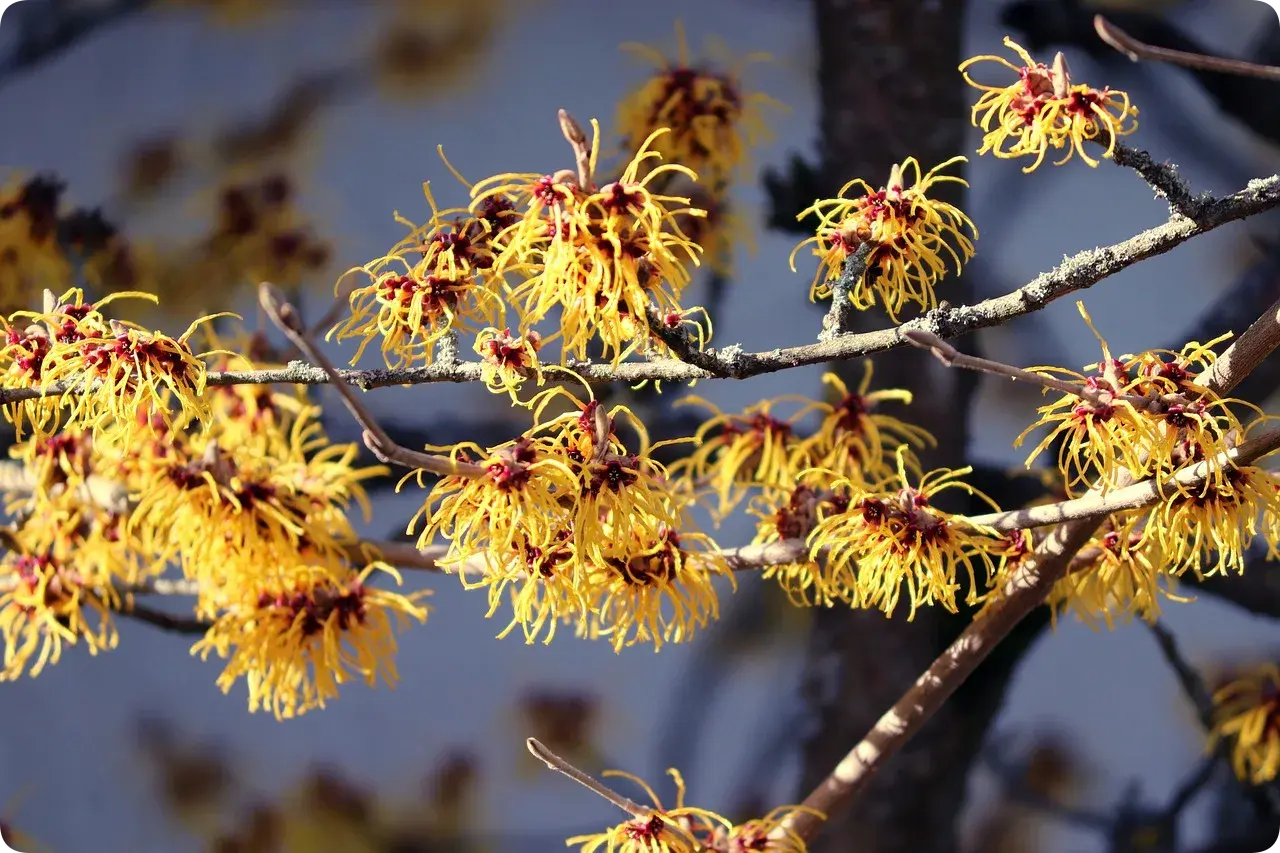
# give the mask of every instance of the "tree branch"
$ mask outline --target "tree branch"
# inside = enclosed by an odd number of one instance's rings
[[[115,611],[120,615],[142,622],[172,633],[188,635],[200,635],[206,633],[212,624],[193,617],[176,615],[135,603],[132,607]]]
[[[628,798],[617,793],[555,753],[535,738],[529,737],[526,741],[527,748],[533,756],[543,762],[548,768],[560,773],[577,782],[637,819],[647,819],[654,814],[653,810],[640,805]]]
[[[1137,40],[1107,20],[1105,16],[1099,14],[1094,16],[1094,29],[1103,41],[1135,62],[1145,59],[1191,68],[1249,77],[1280,81],[1280,67],[1260,64],[1153,46]]]
[[[1112,159],[1118,165],[1135,170],[1152,188],[1158,197],[1164,198],[1168,203],[1172,213],[1179,214],[1193,220],[1198,218],[1206,202],[1207,196],[1197,197],[1193,196],[1187,183],[1172,164],[1156,162],[1145,150],[1133,148],[1117,140],[1112,153]]]
[[[1128,267],[1171,250],[1194,237],[1236,221],[1280,207],[1280,179],[1280,175],[1252,180],[1247,187],[1223,198],[1207,200],[1196,222],[1180,215],[1117,244],[1079,252],[1015,291],[965,306],[937,308],[898,326],[871,332],[840,335],[828,341],[752,353],[735,346],[708,350],[698,359],[702,366],[674,359],[628,362],[615,366],[570,360],[567,365],[590,383],[638,383],[646,380],[676,382],[713,378],[744,379],[803,366],[853,359],[909,345],[904,333],[914,328],[947,339],[1003,324],[1015,318],[1037,311],[1059,298],[1090,287]],[[481,363],[466,361],[409,369],[340,370],[296,362],[275,370],[211,371],[206,385],[279,384],[323,385],[338,380],[366,391],[374,388],[442,382],[463,383],[481,380]],[[80,391],[73,383],[52,383],[46,388],[0,388],[0,405]]]

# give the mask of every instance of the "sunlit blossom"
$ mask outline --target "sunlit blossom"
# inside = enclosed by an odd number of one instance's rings
[[[677,217],[705,215],[690,206],[689,199],[664,195],[658,190],[659,178],[671,173],[697,180],[694,172],[679,163],[650,163],[662,156],[651,146],[669,131],[658,130],[642,143],[618,178],[601,186],[580,186],[583,176],[566,171],[552,174],[504,174],[485,180],[473,187],[473,207],[499,200],[514,204],[521,218],[498,236],[504,249],[495,266],[495,273],[519,275],[523,280],[512,288],[511,299],[518,303],[526,325],[539,322],[558,309],[560,320],[559,338],[563,357],[587,358],[592,340],[601,342],[604,357],[613,364],[651,345],[650,310],[662,317],[683,312],[678,297],[691,280],[689,267],[698,266],[702,249],[679,228]],[[599,146],[598,124],[595,128],[588,168],[594,172]]]
[[[343,275],[366,276],[369,283],[349,288],[350,315],[328,334],[338,341],[353,339],[360,341],[351,362],[356,364],[367,346],[377,340],[386,365],[393,368],[432,365],[439,342],[449,333],[472,334],[484,327],[502,323],[506,309],[499,277],[491,273],[498,252],[493,240],[505,224],[509,209],[494,205],[494,209],[477,215],[466,209],[440,210],[427,183],[423,190],[431,209],[431,219],[422,227],[396,217],[412,231],[386,255]],[[346,292],[344,282],[339,280],[338,294]]]
[[[936,496],[951,489],[969,494],[999,510],[992,500],[960,479],[971,469],[930,471],[913,484],[906,471],[904,455],[899,455],[897,477],[872,490],[861,483],[840,479],[834,485],[849,490],[849,504],[846,512],[827,515],[809,535],[812,560],[825,553],[828,591],[856,607],[877,608],[892,616],[905,585],[910,606],[909,620],[921,605],[937,604],[956,613],[958,593],[968,584],[964,602],[975,603],[981,590],[994,578],[997,569],[993,556],[996,545],[995,534],[961,521],[934,506]]]
[[[369,585],[367,581],[376,570],[399,581],[399,575],[386,565],[372,564],[363,570],[338,579],[332,567],[304,565],[289,567],[285,580],[243,589],[240,600],[227,605],[207,634],[191,651],[206,658],[212,652],[229,661],[217,684],[225,693],[242,677],[248,684],[250,712],[269,711],[282,720],[325,706],[327,701],[337,697],[339,685],[352,680],[362,680],[371,686],[380,681],[393,686],[399,678],[394,663],[397,631],[413,621],[424,622],[428,611],[418,602],[428,593],[418,592],[407,596]]]
[[[1020,46],[1006,36],[1003,44],[1015,53],[1021,64],[1014,64],[999,56],[981,55],[967,60],[959,66],[967,83],[983,92],[972,110],[972,123],[985,132],[980,154],[991,153],[1000,158],[1035,157],[1033,163],[1022,170],[1029,173],[1041,164],[1050,148],[1066,152],[1054,165],[1064,165],[1076,152],[1089,166],[1097,166],[1099,161],[1088,154],[1085,143],[1096,142],[1103,147],[1103,158],[1113,156],[1117,139],[1137,129],[1137,108],[1132,106],[1125,92],[1073,83],[1063,53],[1057,54],[1051,67],[1036,61]],[[1015,73],[1018,81],[1003,86],[993,86],[975,82],[968,70],[979,62],[994,62]]]
[[[1057,467],[1064,474],[1066,491],[1074,497],[1082,486],[1097,486],[1105,491],[1129,480],[1167,473],[1185,464],[1206,461],[1209,472],[1201,491],[1221,487],[1227,474],[1219,456],[1229,450],[1244,432],[1234,407],[1255,408],[1234,399],[1222,399],[1195,380],[1216,358],[1210,346],[1224,339],[1189,344],[1179,353],[1157,351],[1115,357],[1094,326],[1082,302],[1077,307],[1102,347],[1102,361],[1086,366],[1087,374],[1052,366],[1030,368],[1036,372],[1077,383],[1079,392],[1062,394],[1038,410],[1041,417],[1017,438],[1015,447],[1040,426],[1052,427],[1028,457],[1028,466],[1051,445],[1058,444]]]
[[[1055,615],[1068,612],[1094,628],[1104,624],[1110,629],[1135,617],[1153,622],[1160,614],[1162,601],[1185,602],[1191,600],[1177,594],[1169,555],[1161,534],[1150,524],[1146,513],[1131,513],[1110,517],[1078,554],[1065,577],[1056,583],[1047,600]]]
[[[968,186],[962,178],[940,173],[954,164],[967,162],[965,157],[954,157],[925,172],[913,157],[893,166],[887,183],[878,190],[859,178],[844,185],[835,199],[819,200],[798,215],[799,220],[811,215],[817,216],[816,234],[800,243],[791,253],[791,267],[794,272],[796,255],[808,245],[820,260],[810,291],[812,301],[833,294],[832,283],[845,275],[846,262],[865,244],[871,244],[864,271],[847,285],[848,299],[860,311],[879,304],[895,322],[908,303],[927,311],[938,305],[934,287],[952,266],[957,274],[973,255],[977,230],[970,218],[951,203],[931,197],[931,189],[946,183]],[[853,198],[845,195],[855,189]]]

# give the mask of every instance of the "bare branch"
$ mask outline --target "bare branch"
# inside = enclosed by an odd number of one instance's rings
[[[1145,59],[1186,67],[1242,76],[1280,81],[1280,67],[1260,64],[1153,46],[1136,39],[1107,20],[1105,16],[1099,14],[1094,17],[1094,29],[1103,41],[1135,62]]]
[[[1032,528],[1065,522],[1100,520],[1115,512],[1147,508],[1154,505],[1170,494],[1182,490],[1195,491],[1211,470],[1209,461],[1179,469],[1174,475],[1159,481],[1150,479],[1103,494],[1092,492],[1080,498],[1039,506],[956,519],[956,523],[990,527],[1002,531]],[[1211,464],[1245,466],[1280,448],[1280,427],[1266,432],[1220,455]]]
[[[903,333],[909,342],[923,349],[928,349],[943,365],[972,370],[1027,383],[1062,392],[1096,404],[1104,403],[1097,393],[1081,383],[1070,383],[1049,375],[1040,374],[1025,369],[963,353],[930,332],[912,329]]]
[[[482,477],[486,470],[480,466],[456,461],[443,456],[427,454],[400,446],[389,437],[306,330],[296,309],[286,301],[278,289],[264,282],[259,289],[259,300],[265,312],[298,349],[320,366],[341,396],[347,408],[363,429],[365,443],[380,461],[397,464],[413,469],[418,469],[442,476]]]
[[[1280,300],[1276,300],[1247,330],[1234,340],[1232,344],[1197,381],[1211,387],[1233,388],[1265,361],[1280,343]]]
[[[548,768],[560,773],[577,782],[634,817],[642,820],[650,818],[654,813],[649,809],[617,793],[555,753],[535,738],[530,737],[525,742],[531,754],[545,764]]]
[[[212,624],[190,616],[180,616],[134,603],[131,607],[117,611],[121,615],[140,621],[169,632],[190,635],[197,635],[206,633]]]
[[[1036,552],[1009,581],[1004,597],[995,602],[980,618],[971,623],[819,785],[805,798],[803,805],[830,816],[847,806],[889,759],[909,741],[977,667],[1032,609],[1041,604],[1053,585],[1064,575],[1072,557],[1089,539],[1098,525],[1094,521],[1059,526],[1038,548]],[[785,825],[805,839],[813,838],[823,823],[806,811],[793,815]]]

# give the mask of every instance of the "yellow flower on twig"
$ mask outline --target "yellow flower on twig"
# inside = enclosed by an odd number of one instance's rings
[[[890,480],[875,488],[841,478],[833,485],[848,489],[849,503],[846,512],[827,515],[808,536],[812,559],[817,560],[826,551],[825,589],[854,606],[880,609],[890,616],[896,608],[905,584],[910,604],[909,620],[920,605],[937,604],[952,612],[957,612],[957,594],[962,587],[959,574],[962,569],[968,578],[967,604],[978,601],[980,587],[985,587],[995,575],[998,542],[993,531],[978,529],[933,506],[937,494],[955,489],[974,496],[999,510],[992,500],[960,479],[972,469],[930,471],[913,486],[906,472],[904,447],[899,453],[897,482]],[[985,569],[980,580],[974,566]]]
[[[795,270],[795,256],[808,244],[821,261],[811,287],[810,299],[826,298],[832,294],[832,282],[844,276],[846,263],[865,243],[871,246],[864,271],[848,285],[848,299],[860,311],[880,303],[893,321],[908,303],[927,311],[938,305],[933,286],[948,272],[948,259],[959,274],[964,263],[973,257],[977,230],[972,221],[954,205],[928,196],[929,189],[941,183],[967,184],[962,178],[939,173],[953,164],[967,162],[965,157],[955,157],[924,173],[913,157],[893,167],[886,185],[876,190],[859,178],[842,187],[837,198],[817,201],[798,215],[798,220],[815,214],[819,221],[815,235],[800,243],[790,255],[791,269]],[[851,198],[845,195],[854,188],[861,194]]]
[[[250,711],[268,710],[282,720],[319,708],[338,695],[338,685],[358,677],[372,686],[379,680],[393,686],[398,679],[393,659],[396,650],[395,629],[413,620],[425,622],[428,610],[416,602],[429,593],[423,591],[406,596],[367,585],[374,570],[388,574],[399,583],[399,575],[390,567],[375,563],[360,571],[343,572],[334,566],[302,565],[287,568],[287,580],[241,590],[241,600],[228,604],[206,636],[191,649],[206,658],[211,651],[230,660],[217,683],[225,693],[243,676],[248,682]]]
[[[1103,157],[1111,158],[1118,138],[1137,130],[1137,108],[1132,106],[1126,93],[1105,87],[1101,90],[1082,84],[1073,84],[1064,56],[1059,52],[1051,66],[1037,62],[1020,46],[1006,36],[1003,44],[1016,53],[1022,64],[1016,65],[999,56],[983,55],[967,60],[959,66],[967,83],[984,92],[972,109],[972,123],[985,132],[980,154],[991,152],[998,158],[1036,157],[1034,162],[1022,170],[1030,173],[1041,164],[1050,148],[1067,151],[1055,165],[1065,164],[1076,152],[1091,167],[1099,163],[1086,152],[1085,142],[1096,142],[1104,147]],[[1019,76],[1017,81],[1002,87],[978,83],[969,76],[968,68],[979,62],[996,62]]]

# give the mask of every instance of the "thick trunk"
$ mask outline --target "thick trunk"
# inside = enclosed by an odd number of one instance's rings
[[[814,0],[818,38],[823,183],[836,188],[855,176],[881,186],[893,163],[915,156],[924,170],[963,152],[968,101],[957,67],[961,60],[963,0]],[[1014,663],[1043,620],[1030,620],[1010,642],[1003,661],[991,661],[883,771],[849,811],[827,824],[815,851],[856,850],[860,853],[953,853],[957,848],[956,828],[970,768],[990,721],[999,708]],[[853,612],[837,608],[817,613],[806,680],[807,695],[820,726],[804,750],[804,791],[820,781],[847,750],[857,742],[962,628],[964,620],[933,608],[922,609],[910,624],[901,610],[888,620],[877,612]],[[961,467],[964,459],[973,376],[946,368],[921,352],[896,351],[877,359],[876,387],[906,387],[917,397],[905,415],[937,436],[939,448],[924,460],[926,467]],[[968,296],[962,280],[948,278],[939,287],[939,297],[960,305]],[[886,325],[884,314],[872,310],[863,319],[869,328]]]

